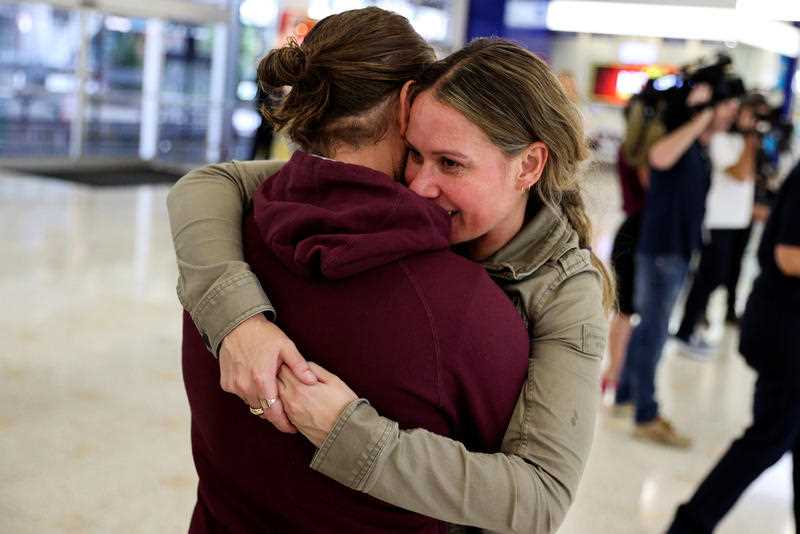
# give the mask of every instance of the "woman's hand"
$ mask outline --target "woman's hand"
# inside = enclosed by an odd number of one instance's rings
[[[244,321],[225,337],[222,343],[219,358],[221,377],[221,386],[224,391],[237,395],[247,404],[254,408],[260,407],[265,411],[260,417],[270,422],[282,432],[292,433],[297,432],[287,418],[279,397],[276,376],[279,368],[291,368],[296,376],[300,377],[305,383],[312,384],[316,382],[316,378],[310,370],[306,361],[283,331],[265,318],[261,313]]]
[[[339,415],[348,404],[359,397],[339,378],[313,362],[309,362],[309,366],[318,379],[317,384],[307,385],[301,382],[286,366],[282,366],[278,374],[278,388],[283,407],[291,422],[299,431],[317,447],[320,447],[333,427]]]

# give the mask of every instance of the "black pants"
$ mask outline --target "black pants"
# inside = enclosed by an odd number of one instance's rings
[[[740,229],[710,230],[710,240],[703,247],[699,265],[695,273],[685,306],[683,318],[677,336],[683,339],[688,339],[693,333],[700,318],[704,316],[710,295],[718,287],[724,284],[728,289],[728,307],[729,313],[735,313],[735,294],[741,266],[741,260],[749,238],[750,228]]]
[[[615,237],[612,250],[611,260],[617,283],[617,290],[619,312],[630,316],[635,313],[634,302],[635,256],[641,230],[642,213],[639,212],[628,216],[619,228]]]
[[[745,229],[737,230],[733,230],[736,234],[732,245],[727,280],[724,282],[727,290],[727,317],[732,318],[737,317],[736,308],[736,299],[738,282],[740,277],[743,258],[752,233],[752,224]]]
[[[793,455],[794,511],[796,524],[800,525],[800,335],[800,310],[782,307],[780,295],[766,296],[756,288],[748,301],[742,321],[741,351],[748,363],[758,374],[753,401],[753,422],[740,438],[736,439],[699,487],[690,500],[679,507],[668,534],[709,534],[752,482],[787,452]]]

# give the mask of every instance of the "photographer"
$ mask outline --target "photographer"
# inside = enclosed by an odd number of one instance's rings
[[[740,351],[747,362],[757,372],[753,403],[753,423],[733,444],[701,484],[689,502],[679,506],[669,534],[710,533],[752,482],[787,452],[792,452],[794,464],[794,512],[796,524],[800,525],[800,337],[797,333],[800,328],[800,165],[797,165],[786,180],[779,193],[767,222],[758,252],[761,273],[755,282],[741,324]]]
[[[755,196],[756,158],[761,140],[756,128],[756,116],[759,106],[766,103],[763,96],[755,94],[745,100],[740,109],[734,128],[724,123],[718,125],[722,131],[712,136],[709,149],[712,165],[712,184],[708,195],[704,225],[708,232],[699,264],[688,295],[681,325],[675,337],[680,344],[685,355],[698,359],[706,359],[713,349],[695,330],[700,318],[704,315],[711,293],[722,284],[729,285],[734,276],[738,278],[738,265],[749,237]],[[728,296],[729,308],[733,308],[735,301],[735,289]],[[729,309],[729,315],[736,312]]]
[[[652,170],[639,243],[636,256],[635,306],[641,320],[632,334],[621,379],[616,396],[617,406],[635,403],[635,437],[661,444],[678,447],[689,447],[690,440],[676,432],[670,422],[660,416],[655,396],[655,371],[668,334],[669,315],[687,275],[692,254],[700,248],[706,195],[710,184],[711,165],[705,148],[712,132],[712,119],[735,114],[737,103],[722,99],[712,108],[704,107],[683,124],[673,129],[656,142],[649,151],[649,162]],[[685,99],[686,109],[696,109],[709,103],[714,93],[709,83],[697,83]]]

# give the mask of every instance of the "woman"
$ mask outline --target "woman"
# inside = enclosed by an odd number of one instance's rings
[[[328,411],[314,402],[337,390],[326,382],[306,388],[283,372],[281,399],[298,426],[320,448],[311,467],[357,490],[395,505],[453,523],[500,531],[553,532],[560,524],[573,497],[590,449],[598,398],[596,389],[607,332],[603,302],[610,304],[612,292],[606,272],[588,248],[589,225],[576,183],[577,166],[586,157],[580,118],[549,68],[539,59],[515,45],[499,40],[479,40],[427,70],[416,84],[407,135],[410,152],[405,174],[409,187],[444,208],[452,219],[451,241],[464,254],[481,263],[512,300],[528,324],[532,350],[527,383],[520,394],[499,454],[468,453],[460,443],[423,431],[398,431],[366,403],[352,399],[332,422]],[[233,240],[240,233],[241,205],[267,175],[267,169],[248,173],[241,164],[208,167],[186,176],[170,193],[169,208],[181,273],[180,298],[215,350],[226,327],[270,307],[260,291],[245,274],[241,251],[200,247],[211,239]],[[515,184],[504,181],[514,169],[532,168],[536,177],[513,194]],[[314,79],[304,79],[291,88],[282,118],[292,124],[292,91],[314,91]],[[307,66],[324,51],[314,50],[307,39],[302,46]],[[369,467],[353,480],[351,467],[367,458]],[[305,148],[314,143],[297,131],[291,137]],[[344,443],[362,443],[367,450],[355,450]],[[217,272],[218,279],[208,280],[208,270]],[[383,436],[377,443],[363,436]],[[247,400],[255,407],[264,398]]]
[[[684,354],[702,361],[710,358],[713,354],[714,346],[695,330],[706,315],[707,304],[713,291],[730,280],[731,271],[735,269],[737,281],[739,269],[734,266],[742,261],[737,249],[743,253],[749,238],[755,197],[756,159],[760,139],[756,129],[755,102],[744,99],[736,117],[728,117],[720,124],[719,131],[710,138],[709,148],[712,170],[711,186],[706,201],[704,227],[708,232],[701,252],[700,261],[693,277],[684,308],[683,317],[675,337]],[[728,294],[728,310],[734,308],[736,297]]]
[[[626,353],[633,327],[632,321],[634,313],[635,252],[638,244],[646,191],[649,185],[649,169],[646,156],[652,146],[664,133],[662,124],[648,115],[646,108],[639,95],[635,95],[624,109],[626,125],[625,135],[617,156],[617,172],[620,182],[625,219],[618,229],[612,247],[611,261],[617,289],[617,310],[610,322],[609,341],[609,360],[601,381],[601,390],[604,394],[608,390],[615,391],[622,372]],[[616,414],[623,415],[626,410],[616,410]]]

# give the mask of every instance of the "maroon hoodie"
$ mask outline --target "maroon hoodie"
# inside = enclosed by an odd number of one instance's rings
[[[258,190],[244,225],[244,254],[278,311],[277,322],[304,355],[341,377],[359,396],[367,398],[382,415],[397,421],[402,429],[422,428],[463,442],[470,451],[499,451],[503,435],[527,375],[528,337],[520,318],[509,300],[478,265],[448,251],[449,218],[443,210],[376,171],[296,152],[290,161]],[[250,413],[239,398],[221,391],[218,362],[209,355],[189,316],[185,313],[183,350],[184,376],[192,414],[192,446],[200,483],[191,532],[407,532],[446,533],[443,523],[384,503],[335,483],[308,467],[315,449],[303,436],[283,434]]]

